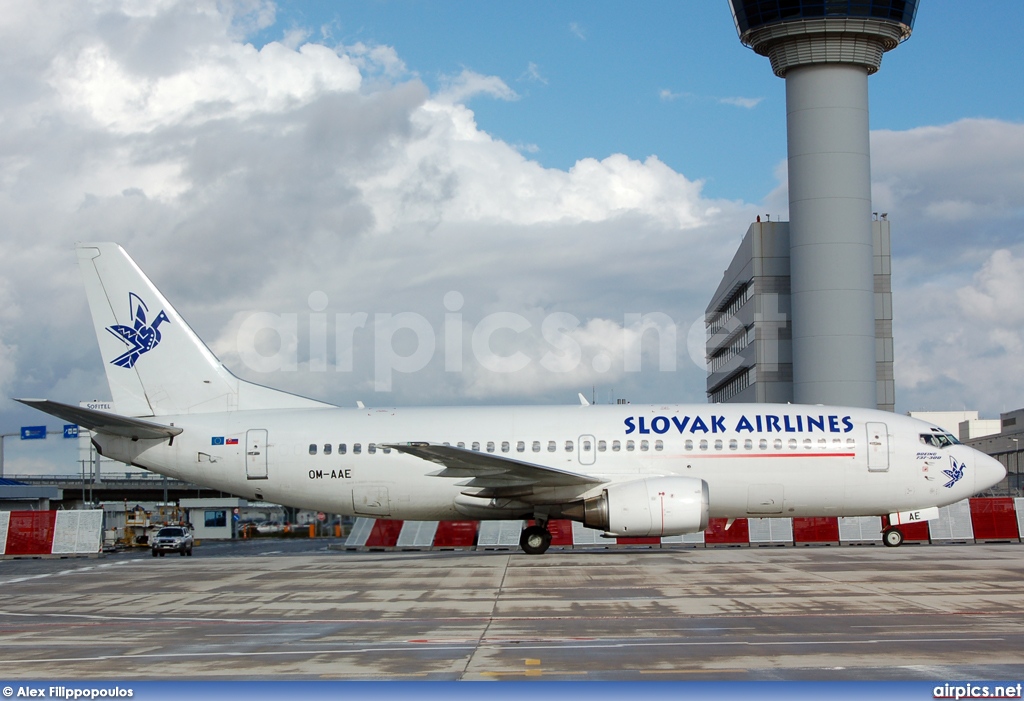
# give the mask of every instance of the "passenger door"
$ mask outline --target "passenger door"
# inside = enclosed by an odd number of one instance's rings
[[[867,436],[867,458],[868,472],[878,472],[889,471],[889,445],[886,423],[868,422],[866,426]]]
[[[267,447],[268,431],[264,429],[253,429],[246,432],[246,476],[248,480],[259,480],[268,479],[268,464]]]

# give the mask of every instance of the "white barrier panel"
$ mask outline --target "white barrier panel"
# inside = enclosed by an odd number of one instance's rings
[[[364,547],[372,531],[376,519],[360,517],[356,519],[352,529],[345,542],[345,546],[350,547]]]
[[[793,522],[791,518],[748,518],[748,541],[752,544],[766,543],[773,544],[792,544],[794,539],[793,530]]]
[[[699,532],[682,535],[672,536],[665,536],[661,538],[661,544],[705,544],[705,536],[704,532]]]
[[[1024,498],[1014,498],[1014,505],[1018,528],[1018,533],[1022,541],[1024,541]]]
[[[520,537],[524,524],[523,520],[481,521],[477,541],[478,547],[512,546],[518,546]]]
[[[974,536],[970,510],[969,500],[965,499],[959,502],[940,508],[939,513],[939,519],[929,521],[930,540],[935,541],[954,541],[973,540]]]
[[[838,521],[840,542],[881,542],[881,517],[875,516],[865,516],[861,517],[839,517]]]
[[[398,547],[431,547],[438,527],[438,521],[405,521],[399,534],[396,545]]]
[[[51,554],[79,554],[98,553],[101,547],[102,539],[103,510],[66,511],[62,510],[56,512]]]
[[[8,533],[10,515],[10,511],[2,511],[0,514],[0,555],[4,555],[6,551],[6,545]]]
[[[602,538],[603,531],[586,527],[580,522],[573,521],[572,525],[573,545],[597,545],[601,546],[615,543],[614,539]]]

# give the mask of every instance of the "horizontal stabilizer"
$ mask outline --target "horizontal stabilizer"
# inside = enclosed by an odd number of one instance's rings
[[[125,417],[96,410],[84,408],[43,399],[16,399],[16,401],[56,417],[76,424],[94,432],[125,437],[133,439],[165,439],[172,438],[182,432],[181,428],[162,425],[134,418]]]
[[[526,485],[541,487],[572,486],[599,484],[604,480],[593,477],[546,466],[523,462],[500,456],[447,445],[415,443],[387,444],[386,447],[433,462],[446,468],[435,473],[435,477],[472,478],[465,486],[488,488],[507,486]]]

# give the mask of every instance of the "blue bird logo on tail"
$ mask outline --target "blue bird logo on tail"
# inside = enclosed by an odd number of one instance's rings
[[[124,342],[129,347],[126,351],[110,362],[118,367],[133,368],[140,356],[154,349],[160,342],[162,337],[158,327],[162,322],[171,322],[164,311],[158,313],[151,325],[147,325],[147,317],[148,307],[140,297],[133,293],[129,293],[129,313],[134,317],[134,326],[115,324],[106,329]]]
[[[951,470],[943,470],[943,474],[944,474],[951,479],[943,486],[951,489],[964,475],[965,463],[959,463],[951,456]]]

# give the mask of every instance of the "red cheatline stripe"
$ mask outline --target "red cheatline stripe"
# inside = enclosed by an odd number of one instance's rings
[[[851,458],[856,457],[856,453],[797,453],[775,454],[752,454],[733,452],[726,454],[716,454],[696,453],[684,454],[683,457],[694,458],[791,458],[824,457],[847,457]]]

